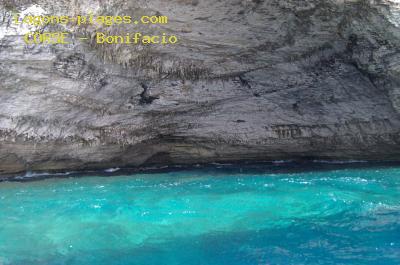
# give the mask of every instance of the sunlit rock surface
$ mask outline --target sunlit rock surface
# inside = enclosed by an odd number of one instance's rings
[[[28,171],[52,171],[96,169],[100,168],[195,163],[244,160],[323,159],[399,160],[400,156],[400,5],[399,1],[358,1],[198,0],[103,1],[99,0],[75,1],[23,1],[5,0],[0,8],[0,170],[1,175]],[[104,28],[89,26],[52,27],[46,30],[66,30],[92,39],[86,42],[77,39],[70,45],[26,46],[21,36],[25,30],[9,23],[11,11],[36,14],[75,15],[93,12],[98,15],[165,15],[171,19],[167,26],[121,25]],[[150,35],[165,32],[180,37],[177,45],[95,45],[94,33],[101,31],[115,35],[139,31]]]

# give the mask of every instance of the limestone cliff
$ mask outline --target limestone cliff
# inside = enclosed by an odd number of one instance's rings
[[[96,169],[110,167],[198,163],[217,161],[296,159],[325,159],[400,160],[400,2],[392,0],[367,1],[319,0],[141,0],[135,1],[113,0],[54,1],[44,0],[30,1],[2,0],[0,8],[0,175],[29,171],[51,171]],[[136,30],[126,26],[112,26],[105,29],[69,25],[69,32],[89,37],[92,41],[84,42],[77,39],[71,45],[26,45],[10,21],[11,10],[22,12],[33,6],[46,13],[73,15],[90,12],[107,15],[122,14],[126,15],[161,14],[171,18],[167,25],[139,28],[147,33],[168,32],[181,37],[177,45],[99,45],[94,43],[93,34],[100,29],[114,34]]]

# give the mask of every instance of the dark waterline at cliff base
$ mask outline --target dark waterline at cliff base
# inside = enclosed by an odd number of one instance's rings
[[[51,178],[70,178],[89,177],[93,176],[100,177],[110,177],[131,175],[138,174],[150,174],[189,171],[195,171],[206,172],[210,174],[243,173],[249,174],[290,173],[295,173],[313,171],[324,171],[346,169],[355,169],[389,167],[400,167],[400,161],[375,161],[353,160],[312,160],[300,161],[278,160],[276,161],[241,161],[218,163],[220,162],[201,164],[169,165],[159,166],[158,165],[143,167],[119,167],[105,168],[101,170],[55,171],[42,172],[28,171],[25,173],[10,175],[0,175],[0,182],[5,181],[16,181],[21,182],[38,181]]]
[[[129,174],[107,178],[97,176],[74,178],[54,178],[30,182],[0,182],[0,261],[6,265],[133,265],[172,264],[199,265],[320,264],[373,264],[398,265],[400,260],[400,166],[353,165],[344,168],[308,167],[306,171],[298,165],[288,166],[264,166],[242,167],[217,165],[177,171]]]

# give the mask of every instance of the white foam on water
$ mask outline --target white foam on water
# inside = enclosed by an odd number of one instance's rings
[[[111,168],[104,170],[104,172],[109,173],[111,173],[116,172],[120,170],[120,168]]]

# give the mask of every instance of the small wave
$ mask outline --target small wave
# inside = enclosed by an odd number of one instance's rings
[[[231,166],[234,164],[230,163],[222,163],[214,162],[209,164],[212,164],[210,165],[221,166]]]
[[[315,160],[311,161],[314,163],[331,164],[347,164],[362,163],[366,163],[369,161],[361,160]]]
[[[49,176],[66,176],[74,173],[76,172],[66,172],[54,173],[44,172],[38,173],[27,171],[24,175],[16,176],[15,179],[22,179],[37,178]]]
[[[104,172],[109,173],[111,173],[116,172],[120,170],[120,168],[111,168],[104,170]]]
[[[286,164],[291,163],[294,161],[292,160],[275,160],[271,162],[274,164]]]

